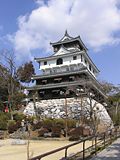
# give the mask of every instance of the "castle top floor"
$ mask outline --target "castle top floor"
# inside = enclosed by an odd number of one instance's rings
[[[57,42],[51,44],[53,48],[54,53],[51,56],[42,58],[35,58],[35,59],[39,64],[39,68],[43,73],[44,74],[48,74],[66,72],[81,70],[81,68],[86,67],[91,74],[95,77],[99,72],[98,68],[95,65],[90,58],[87,53],[87,49],[86,47],[79,36],[74,38],[69,36],[67,32],[68,31],[66,31],[62,39]]]

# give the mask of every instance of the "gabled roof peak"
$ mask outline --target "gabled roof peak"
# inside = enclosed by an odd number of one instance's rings
[[[63,37],[60,41],[60,42],[73,39],[73,37],[71,37],[68,33],[66,29],[64,36]]]
[[[68,51],[67,48],[65,48],[63,44],[62,44],[60,48],[54,55],[54,56],[64,54],[70,53],[69,49]]]
[[[85,45],[82,41],[80,36],[74,37],[72,37],[69,35],[67,30],[65,30],[65,34],[64,35],[59,41],[52,43],[50,43],[53,47],[59,45],[66,44],[67,43],[71,43],[77,41],[78,41],[81,46],[86,50],[87,50],[87,49]]]
[[[75,39],[69,35],[67,30],[66,28],[64,35],[59,41],[52,43],[50,42],[51,45],[53,45],[57,43],[61,43],[72,39]]]

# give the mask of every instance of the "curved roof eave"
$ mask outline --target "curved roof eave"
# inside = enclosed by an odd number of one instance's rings
[[[85,52],[83,51],[79,51],[75,52],[77,51],[72,52],[74,51],[70,52],[69,54],[57,55],[53,54],[47,57],[39,58],[34,58],[34,60],[38,62],[46,60],[53,58],[60,57],[64,55],[65,56],[69,56],[71,54],[76,53],[77,54]],[[67,48],[66,51],[68,51]]]

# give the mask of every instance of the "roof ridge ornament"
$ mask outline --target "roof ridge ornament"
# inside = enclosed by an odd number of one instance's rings
[[[65,35],[63,36],[69,36],[67,29],[65,31]]]

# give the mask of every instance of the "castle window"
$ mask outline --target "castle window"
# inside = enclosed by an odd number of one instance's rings
[[[54,81],[54,83],[60,83],[62,79],[63,78],[55,78]]]
[[[73,71],[74,71],[74,67],[72,66],[70,66],[70,70]]]
[[[52,70],[50,68],[50,74],[52,74]]]
[[[55,47],[54,50],[56,53],[58,49]]]
[[[39,63],[39,70],[40,68],[40,61]]]
[[[77,56],[73,56],[73,60],[76,60],[77,58]]]
[[[91,72],[91,65],[89,65],[89,69]]]
[[[47,61],[44,61],[44,65],[47,65]]]
[[[79,48],[81,47],[77,44],[76,47]]]
[[[56,73],[58,71],[55,69],[54,68],[53,73]]]
[[[74,81],[75,79],[75,77],[74,76],[70,76],[69,79],[69,81]]]
[[[66,71],[69,71],[69,67],[68,68],[67,66]]]
[[[87,60],[85,58],[85,64],[87,64]]]
[[[83,60],[83,56],[81,54],[81,63]]]
[[[56,64],[59,65],[63,64],[63,60],[64,59],[61,58],[57,59],[57,60]]]
[[[47,80],[42,80],[42,83],[43,85],[47,83]]]

